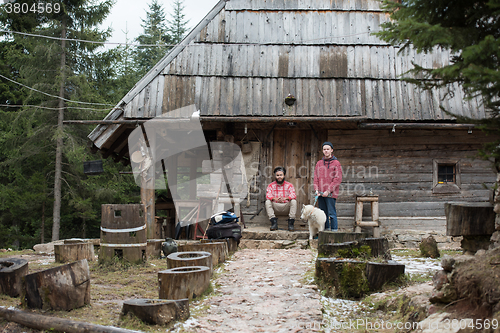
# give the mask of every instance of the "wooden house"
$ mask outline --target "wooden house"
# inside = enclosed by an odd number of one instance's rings
[[[315,162],[322,157],[320,144],[330,140],[335,146],[334,153],[343,166],[343,182],[337,205],[340,229],[353,226],[356,195],[373,193],[378,195],[382,229],[413,229],[445,231],[444,203],[450,201],[490,201],[496,176],[489,161],[478,159],[477,152],[483,143],[493,140],[472,125],[458,124],[454,117],[444,112],[440,105],[454,114],[474,118],[485,118],[487,114],[479,101],[464,101],[462,88],[456,85],[448,96],[445,91],[427,92],[400,80],[400,76],[412,67],[412,62],[433,67],[449,63],[450,55],[442,51],[426,55],[410,50],[399,54],[399,48],[391,46],[372,35],[389,16],[379,9],[380,2],[373,0],[221,0],[193,30],[136,84],[89,137],[105,157],[112,157],[117,161],[129,160],[127,137],[138,123],[192,104],[199,110],[204,133],[208,141],[231,141],[247,148],[247,171],[250,193],[241,206],[246,218],[259,214],[253,221],[267,221],[264,210],[265,188],[272,179],[272,169],[279,165],[287,167],[287,177],[296,187],[300,204],[313,202],[311,186]],[[149,215],[154,217],[154,193],[149,193],[144,199],[150,208]]]

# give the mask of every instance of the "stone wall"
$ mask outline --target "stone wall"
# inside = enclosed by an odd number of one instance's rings
[[[446,234],[435,231],[409,230],[397,229],[383,232],[381,236],[388,239],[390,248],[413,248],[418,249],[421,241],[425,238],[432,236],[434,237],[437,243],[439,249],[452,249],[459,250],[460,248],[462,237],[456,237],[446,236]]]

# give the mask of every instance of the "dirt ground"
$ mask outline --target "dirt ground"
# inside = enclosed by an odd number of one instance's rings
[[[378,311],[364,308],[359,301],[340,300],[323,296],[314,284],[315,251],[308,249],[239,249],[227,261],[217,268],[212,281],[213,290],[209,295],[190,303],[191,318],[184,322],[179,322],[168,328],[156,325],[148,325],[133,320],[128,322],[120,319],[121,306],[124,300],[135,298],[156,298],[158,294],[157,279],[157,272],[166,268],[166,261],[162,259],[153,259],[140,266],[132,266],[123,271],[108,271],[100,269],[95,262],[91,262],[91,305],[68,312],[56,312],[51,314],[69,319],[148,332],[202,333],[209,332],[338,332],[321,326],[322,322],[338,323],[355,318],[374,317],[370,320],[392,320],[395,313],[388,309]],[[413,255],[403,256],[400,251],[393,259],[405,263],[409,274],[418,274],[426,272],[428,281],[435,270],[439,269],[439,260],[418,258]],[[29,255],[24,254],[20,256],[30,261],[30,265],[35,270],[49,268],[55,265],[53,256]],[[0,320],[0,333],[34,333],[39,331],[26,328],[17,324]],[[17,307],[19,299],[0,297],[0,305]],[[394,332],[394,330],[367,330],[371,332]],[[408,297],[415,298],[415,293],[410,292]],[[365,332],[364,330],[340,330],[347,331]],[[393,291],[398,295],[402,291]]]
[[[215,295],[197,304],[197,308],[202,309],[200,315],[184,323],[179,323],[176,327],[176,331],[181,332],[321,332],[322,311],[321,296],[315,285],[312,285],[313,255],[311,250],[294,249],[282,250],[252,250],[244,249],[236,252],[230,261],[226,263],[224,268],[225,272],[214,281],[216,287]]]
[[[209,332],[316,332],[321,331],[322,312],[321,295],[313,284],[314,264],[314,254],[312,250],[294,249],[281,250],[275,249],[257,250],[243,249],[235,252],[232,257],[219,268],[212,282],[214,289],[213,293],[203,299],[190,303],[191,318],[184,322],[180,322],[171,328],[150,327],[144,331]],[[92,307],[81,310],[74,310],[69,313],[74,320],[86,321],[77,317],[76,312],[81,311],[85,313],[100,308],[111,295],[103,296],[99,290],[105,280],[94,276],[92,291]],[[26,328],[17,324],[0,321],[0,333],[33,333],[41,331]],[[53,256],[23,255],[17,257],[21,257],[31,262],[53,262]],[[123,302],[122,295],[115,295],[117,306],[113,303],[109,311],[118,313]],[[148,265],[157,266],[164,263],[160,260]],[[123,326],[118,322],[114,322],[118,326]]]

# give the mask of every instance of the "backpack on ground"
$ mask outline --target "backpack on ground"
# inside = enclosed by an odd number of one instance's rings
[[[238,243],[242,236],[241,233],[241,227],[238,223],[238,217],[234,213],[225,211],[216,214],[211,217],[210,220],[209,226],[206,231],[206,236],[210,239],[217,239],[234,238]]]

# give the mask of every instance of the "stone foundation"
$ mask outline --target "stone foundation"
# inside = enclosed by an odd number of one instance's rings
[[[421,241],[429,236],[433,236],[437,243],[439,249],[446,249],[461,250],[461,245],[462,237],[456,237],[448,236],[443,232],[432,231],[410,230],[395,229],[387,232],[383,232],[381,236],[388,239],[390,248],[411,248],[418,249]]]

